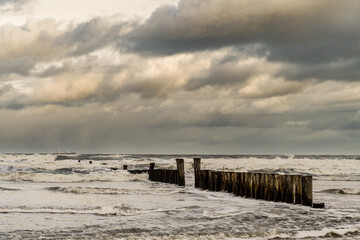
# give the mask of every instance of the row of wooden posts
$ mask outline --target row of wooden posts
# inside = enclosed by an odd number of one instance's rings
[[[299,204],[319,208],[324,208],[324,203],[313,203],[312,175],[289,175],[268,173],[256,172],[231,172],[207,170],[201,170],[201,158],[194,158],[195,187],[205,190],[214,191],[223,191],[235,194],[235,195],[248,198],[261,199],[268,201],[283,202],[294,204]],[[154,181],[176,184],[185,187],[184,159],[176,159],[177,165],[177,170],[159,169],[155,169],[155,164],[151,162],[149,170],[149,180]]]
[[[176,184],[180,186],[185,186],[185,178],[184,163],[184,159],[176,159],[177,166],[177,170],[161,169],[155,169],[155,163],[150,163],[149,174],[149,180],[154,181],[168,183],[172,184]]]

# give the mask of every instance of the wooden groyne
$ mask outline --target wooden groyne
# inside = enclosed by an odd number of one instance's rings
[[[185,178],[184,163],[184,159],[176,159],[177,168],[176,170],[162,169],[155,169],[155,163],[150,163],[149,172],[149,180],[154,181],[167,183],[174,184],[181,186],[185,186]]]
[[[223,191],[235,194],[237,196],[248,198],[260,199],[268,201],[283,202],[294,204],[299,204],[316,208],[323,208],[325,203],[313,203],[312,176],[308,175],[287,175],[258,172],[231,172],[207,170],[201,170],[201,158],[194,158],[195,187],[211,191]]]

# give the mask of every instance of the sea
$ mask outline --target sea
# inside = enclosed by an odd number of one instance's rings
[[[111,154],[0,154],[0,239],[334,239],[360,239],[360,156],[350,155],[157,155]],[[307,173],[313,175],[313,192],[314,202],[325,202],[325,209],[317,209],[299,205],[250,199],[223,192],[213,192],[194,188],[193,157],[200,157],[203,169],[234,171],[259,171],[279,173]],[[176,158],[183,158],[185,163],[186,186],[182,187],[170,184],[148,181],[148,173],[132,174],[122,169],[124,164],[130,169],[147,169],[150,163],[155,162],[155,167],[176,169]]]

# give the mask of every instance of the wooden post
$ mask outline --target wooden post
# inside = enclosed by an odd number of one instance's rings
[[[286,202],[286,175],[279,175],[279,185],[280,201],[282,202]]]
[[[194,173],[195,183],[195,187],[197,188],[201,187],[199,186],[200,178],[201,162],[201,158],[195,158],[193,159],[194,161]]]
[[[154,171],[155,163],[150,163],[149,170],[149,180],[152,180],[153,182],[154,178]]]
[[[221,191],[221,188],[222,176],[221,172],[217,171],[215,171],[213,172],[214,176],[214,184],[215,188],[214,191]]]
[[[184,163],[184,159],[176,159],[178,175],[178,181],[179,179],[178,184],[180,186],[185,186],[185,178]]]
[[[311,206],[311,208],[313,203],[312,190],[312,176],[302,176],[302,189],[303,205],[307,206]]]
[[[302,176],[300,175],[296,175],[295,178],[295,204],[302,204]]]
[[[228,181],[228,172],[222,172],[221,175],[221,191],[227,191]]]
[[[215,182],[214,180],[215,176],[214,178],[214,173],[213,171],[209,170],[208,182],[209,190],[211,191],[215,191]]]
[[[127,170],[128,169],[128,165],[123,165],[123,170]]]
[[[174,184],[178,185],[179,180],[177,179],[179,179],[178,176],[178,171],[176,170],[174,170]]]
[[[246,188],[245,193],[247,198],[252,198],[252,173],[247,172],[246,174],[245,172],[245,178]]]
[[[167,170],[167,176],[166,181],[167,183],[171,183],[171,180],[172,170]]]
[[[239,177],[240,177],[239,182],[239,195],[243,197],[245,196],[246,190],[246,186],[245,181],[246,183],[245,174],[244,172],[241,172]]]
[[[286,202],[289,203],[294,203],[294,175],[287,175],[286,178]]]
[[[228,182],[227,187],[227,191],[228,193],[232,193],[233,191],[233,186],[232,188],[233,184],[233,177],[232,177],[234,173],[232,172],[228,172],[227,174]]]
[[[268,174],[268,181],[267,196],[268,194],[267,200],[270,201],[274,201],[275,184],[275,174]]]
[[[208,180],[209,174],[209,170],[203,170],[201,171],[202,175],[203,183],[202,189],[205,190],[209,189],[208,182],[210,181]]]
[[[239,174],[237,172],[233,172],[232,174],[231,172],[231,192],[235,195],[239,195],[238,190],[239,192],[239,186],[238,188],[239,184],[238,178]]]
[[[260,175],[259,173],[254,173],[252,174],[253,188],[253,193],[252,197],[256,199],[259,199],[260,197],[259,187]]]
[[[281,181],[280,176],[279,174],[275,174],[274,177],[274,201],[277,202],[281,202],[281,198],[280,187]]]
[[[265,173],[264,173],[262,174],[261,175],[260,182],[261,198],[261,199],[266,200],[268,200],[268,196],[269,182],[269,174]]]
[[[200,188],[202,189],[204,184],[204,179],[202,173],[203,170],[197,171],[194,170],[195,183],[195,187]]]
[[[164,170],[162,169],[158,170],[160,171],[160,177],[159,182],[164,182]]]

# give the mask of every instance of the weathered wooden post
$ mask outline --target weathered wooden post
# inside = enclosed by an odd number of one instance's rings
[[[275,174],[274,177],[274,201],[276,202],[280,202],[282,201],[281,194],[281,187],[280,189],[281,183],[281,178],[279,174]]]
[[[253,185],[253,198],[258,199],[260,198],[260,190],[259,192],[260,188],[259,186],[260,180],[260,174],[258,173],[253,173],[252,177]]]
[[[228,182],[227,187],[227,191],[228,193],[232,193],[233,191],[233,186],[232,188],[233,184],[232,177],[233,176],[233,172],[228,172],[227,174]]]
[[[268,174],[268,181],[267,196],[268,194],[267,199],[269,201],[274,201],[275,184],[275,174]]]
[[[269,174],[265,173],[263,173],[262,175],[261,173],[260,180],[260,185],[261,195],[261,199],[266,200],[268,200],[268,196],[269,182]]]
[[[184,159],[176,159],[178,175],[178,185],[181,186],[185,186],[185,178],[184,163]]]
[[[239,195],[239,183],[238,178],[239,174],[237,172],[233,172],[232,174],[231,172],[231,192],[235,195]]]
[[[178,176],[178,171],[176,170],[174,170],[174,184],[178,185],[179,180],[177,179],[179,179]]]
[[[302,193],[303,205],[307,206],[311,206],[311,208],[313,203],[312,190],[312,176],[302,176]]]
[[[286,175],[279,175],[279,184],[280,200],[282,202],[286,202],[286,188],[287,182]]]
[[[220,191],[218,190],[220,187],[218,181],[218,176],[219,176],[217,171],[213,171],[213,181],[214,191]]]
[[[295,204],[302,204],[302,176],[300,175],[296,175],[295,178]]]
[[[127,170],[128,169],[128,165],[123,165],[123,170]]]
[[[152,180],[153,182],[154,178],[154,171],[155,163],[150,163],[149,170],[149,180]]]
[[[221,175],[221,191],[227,191],[228,183],[228,172],[222,172]]]
[[[289,203],[294,203],[294,175],[286,175],[286,202]]]
[[[193,159],[194,161],[194,171],[195,183],[195,187],[197,188],[201,187],[199,185],[200,178],[201,162],[201,158],[195,158]]]
[[[247,198],[251,198],[252,196],[252,173],[247,172],[246,174],[245,172],[245,182],[246,186],[245,193]]]
[[[166,177],[166,181],[167,183],[171,183],[171,180],[172,170],[167,170],[166,172],[167,176]]]
[[[201,171],[202,175],[203,183],[202,189],[205,190],[209,189],[209,184],[208,186],[209,179],[208,181],[209,174],[209,170],[203,170]]]
[[[210,191],[214,191],[215,189],[214,173],[213,171],[209,170],[208,183],[209,189]]]
[[[204,179],[202,173],[203,170],[201,170],[197,172],[194,170],[195,183],[195,187],[200,188],[202,188],[204,184]],[[199,176],[196,176],[197,175]]]
[[[239,191],[239,195],[243,197],[247,194],[245,194],[246,192],[246,186],[245,182],[246,184],[245,173],[243,172],[241,172],[239,176],[240,177],[239,182],[239,186],[240,184],[239,189],[240,187]]]
[[[222,181],[222,172],[217,171],[215,176],[216,176],[215,181],[216,181],[215,184],[215,191],[221,191]]]

